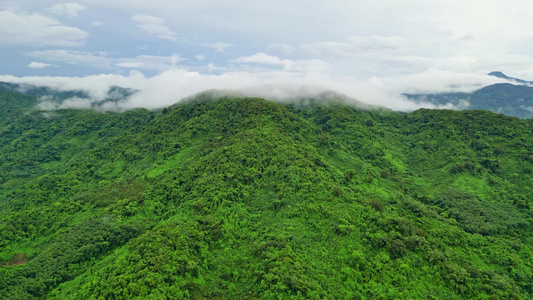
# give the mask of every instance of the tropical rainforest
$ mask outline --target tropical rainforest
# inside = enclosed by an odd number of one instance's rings
[[[533,121],[482,110],[459,111],[422,109],[407,114],[380,108],[363,108],[330,94],[280,103],[208,92],[160,110],[135,109],[121,112],[80,109],[39,110],[36,96],[2,89],[0,103],[0,299],[533,299]]]

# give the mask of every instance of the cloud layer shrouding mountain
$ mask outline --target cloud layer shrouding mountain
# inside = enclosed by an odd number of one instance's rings
[[[128,76],[107,74],[82,77],[24,77],[0,76],[0,81],[51,87],[61,91],[82,90],[87,92],[92,102],[103,101],[112,85],[140,90],[129,98],[121,102],[111,104],[104,109],[128,109],[137,107],[160,108],[173,104],[184,98],[203,91],[212,89],[233,90],[240,90],[244,95],[283,100],[289,100],[304,96],[312,96],[326,90],[339,92],[364,103],[383,106],[396,110],[407,111],[422,107],[435,108],[431,103],[413,103],[400,96],[403,92],[420,93],[433,93],[453,91],[460,92],[470,92],[487,85],[506,81],[492,76],[454,73],[435,70],[400,78],[374,78],[364,81],[351,80],[350,78],[333,78],[323,73],[311,73],[300,75],[288,72],[275,72],[253,73],[240,72],[220,74],[203,74],[174,68],[152,77],[146,77],[138,71],[132,71]],[[87,107],[87,99],[79,99],[84,102],[78,106],[72,103],[77,99],[71,99],[71,107]]]
[[[135,1],[81,1],[72,2],[12,0],[0,4],[0,48],[4,54],[0,58],[3,68],[1,80],[36,83],[62,88],[73,86],[91,91],[91,95],[100,95],[112,84],[142,90],[127,101],[126,106],[161,107],[202,90],[217,88],[238,89],[276,84],[317,87],[335,90],[365,102],[403,110],[412,109],[412,104],[398,96],[405,92],[469,91],[501,80],[485,76],[490,71],[499,70],[518,78],[533,78],[533,57],[528,49],[533,48],[533,37],[528,29],[533,27],[533,3],[525,0],[501,1],[432,1],[410,0],[401,2],[390,0],[359,3],[343,0],[311,3],[303,0],[254,2],[240,0],[191,2],[159,0],[149,2]]]

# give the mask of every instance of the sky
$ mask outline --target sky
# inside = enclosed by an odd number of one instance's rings
[[[42,0],[3,0],[0,7],[0,81],[37,84],[63,89],[86,89],[97,101],[113,84],[141,90],[128,101],[126,106],[155,108],[172,104],[187,96],[209,89],[241,89],[261,91],[267,98],[269,88],[286,91],[288,98],[303,87],[314,89],[332,89],[364,102],[406,111],[419,107],[399,96],[403,93],[422,92],[471,91],[503,80],[485,74],[497,70],[514,77],[533,81],[533,1],[525,0],[431,0],[385,0],[367,1],[333,0],[324,1],[306,0],[231,0],[223,1],[207,0],[185,1],[163,0],[142,1],[138,0],[100,0],[69,2]]]

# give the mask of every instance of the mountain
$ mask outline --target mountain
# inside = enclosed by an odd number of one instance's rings
[[[502,83],[490,85],[470,93],[449,93],[427,94],[402,94],[407,98],[416,102],[426,102],[438,105],[444,105],[451,104],[460,109],[476,110],[481,109],[518,117],[526,119],[533,119],[533,82],[531,82],[507,76],[501,72],[491,72],[489,75],[505,79],[513,83]]]
[[[494,71],[492,72],[491,72],[487,75],[494,76],[500,78],[502,78],[514,82],[526,85],[533,85],[533,82],[520,79],[512,77],[510,77],[499,71]]]
[[[93,108],[98,109],[106,104],[119,102],[138,92],[137,90],[129,88],[124,88],[117,86],[111,86],[107,92],[106,96],[102,99],[93,99],[88,92],[81,90],[62,90],[49,87],[37,86],[29,84],[19,84],[4,82],[0,82],[0,91],[7,91],[17,94],[21,94],[34,97],[34,101],[44,108],[50,109],[65,108],[80,108],[78,107],[69,107],[68,99],[76,99],[76,103],[85,103],[86,108]]]
[[[69,109],[42,111],[35,108],[35,97],[0,90],[0,104],[11,109],[0,120],[0,299],[259,299],[530,299],[533,295],[533,237],[532,226],[533,121],[482,111],[419,110],[408,114],[381,109],[362,108],[346,104],[340,99],[323,103],[318,98],[279,103],[257,98],[216,97],[208,93],[161,110],[138,109],[120,113]]]

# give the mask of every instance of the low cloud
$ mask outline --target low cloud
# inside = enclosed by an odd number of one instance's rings
[[[90,98],[96,101],[104,100],[111,86],[119,86],[127,88],[135,88],[136,85],[145,81],[145,77],[140,73],[136,71],[132,71],[129,76],[125,76],[112,74],[105,74],[81,77],[67,77],[45,76],[32,76],[18,77],[10,75],[0,75],[0,81],[15,83],[25,85],[30,85],[48,87],[55,90],[62,91],[68,91],[79,90],[84,91],[88,94]]]
[[[519,107],[523,109],[524,109],[530,112],[533,112],[533,106],[526,106],[523,105]]]
[[[177,41],[177,34],[167,27],[164,20],[160,18],[147,15],[139,14],[132,17],[132,20],[136,22],[138,27],[145,31],[148,35],[156,37],[162,39],[173,41]]]
[[[283,70],[272,70],[261,72],[226,72],[222,74],[209,74],[196,72],[177,67],[174,67],[148,78],[138,71],[133,71],[127,76],[106,74],[86,77],[24,77],[0,76],[0,81],[46,86],[59,90],[85,90],[91,99],[71,99],[53,107],[58,108],[71,107],[86,108],[105,99],[111,87],[116,86],[140,90],[124,101],[104,103],[100,108],[112,110],[123,110],[137,107],[160,108],[171,105],[186,97],[211,89],[232,90],[240,91],[243,95],[262,97],[266,99],[288,101],[321,94],[327,91],[334,91],[346,95],[350,98],[367,104],[382,106],[401,111],[409,111],[423,107],[430,108],[439,108],[462,109],[466,103],[455,106],[450,105],[436,106],[430,103],[410,101],[400,94],[406,93],[470,92],[488,85],[506,81],[496,77],[480,74],[457,73],[434,69],[408,76],[375,78],[362,81],[352,77],[333,77],[323,72],[300,72]],[[275,57],[263,55],[241,59],[243,61],[269,63],[282,66],[287,62]]]
[[[424,93],[428,94],[450,92],[472,92],[485,86],[497,83],[509,82],[507,80],[484,74],[451,72],[438,69],[430,69],[423,72],[411,75],[392,78],[373,78],[368,81],[373,84],[385,88],[393,93]]]
[[[88,109],[93,108],[94,99],[73,97],[74,98],[67,99],[61,102],[58,102],[54,100],[41,99],[41,100],[37,107],[42,110],[49,110],[66,109],[70,108],[75,109]]]

